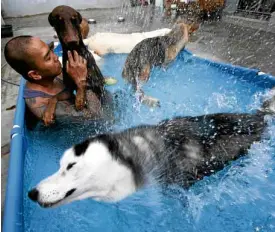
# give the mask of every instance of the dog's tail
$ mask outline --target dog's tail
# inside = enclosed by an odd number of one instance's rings
[[[182,20],[177,20],[177,21],[174,27],[175,27],[180,24],[180,25],[183,30],[183,39],[185,42],[186,44],[189,40],[189,36],[194,32],[199,29],[199,24],[195,23],[191,23],[191,24],[186,23]],[[173,30],[169,33],[172,34],[173,34]]]
[[[274,116],[275,116],[275,87],[273,87],[268,94],[268,99],[264,101],[261,107],[258,111],[260,113],[268,114]]]
[[[187,27],[189,35],[190,34],[191,34],[199,29],[200,25],[199,23],[195,22],[190,22],[189,20],[189,22],[180,18],[176,20],[175,25],[179,24],[183,24]]]

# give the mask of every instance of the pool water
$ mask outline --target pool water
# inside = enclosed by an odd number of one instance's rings
[[[223,112],[246,112],[253,113],[261,104],[268,90],[275,85],[269,80],[261,79],[251,72],[242,72],[237,69],[222,67],[197,58],[185,51],[180,54],[175,62],[166,69],[156,68],[152,70],[150,80],[144,88],[146,94],[160,99],[161,107],[152,109],[138,103],[132,94],[130,88],[121,78],[121,72],[127,55],[109,55],[105,57],[102,69],[104,75],[118,78],[118,85],[108,87],[109,91],[115,94],[117,104],[116,115],[117,119],[114,125],[107,125],[99,122],[67,125],[60,122],[53,129],[44,129],[40,126],[34,131],[27,131],[28,148],[25,159],[24,188],[24,225],[25,231],[33,232],[48,231],[84,232],[89,231],[97,232],[119,231],[189,231],[217,232],[226,231],[275,231],[275,122],[274,118],[266,117],[269,125],[261,142],[253,144],[247,156],[234,162],[223,170],[212,176],[205,178],[187,191],[174,186],[164,193],[158,186],[151,186],[138,192],[118,203],[100,203],[89,199],[76,202],[53,209],[44,209],[27,199],[27,192],[44,178],[54,173],[59,168],[59,160],[64,150],[73,144],[81,141],[89,136],[108,131],[116,131],[142,124],[154,124],[163,119],[170,118],[174,116],[194,115]]]

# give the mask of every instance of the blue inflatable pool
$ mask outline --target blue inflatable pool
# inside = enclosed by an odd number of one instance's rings
[[[141,124],[154,124],[164,119],[180,115],[197,115],[221,112],[246,112],[253,113],[261,104],[264,97],[271,88],[275,86],[275,77],[255,70],[214,62],[197,57],[187,51],[183,51],[168,69],[153,68],[150,80],[144,89],[147,94],[160,99],[161,108],[151,109],[138,103],[121,77],[121,72],[127,55],[106,55],[102,69],[105,76],[115,76],[119,82],[114,86],[108,87],[109,91],[116,94],[117,100],[116,121],[115,125],[104,125],[86,122],[82,125],[76,124],[69,127],[61,123],[50,129],[44,129],[41,125],[33,131],[26,130],[24,117],[25,107],[23,92],[25,81],[21,80],[13,129],[11,133],[11,150],[4,216],[3,232],[38,231],[105,231],[208,231],[275,231],[275,119],[269,119],[269,126],[266,132],[268,139],[263,138],[262,142],[253,144],[247,156],[230,164],[227,168],[210,177],[204,179],[187,191],[176,188],[171,189],[170,196],[163,195],[155,185],[145,189],[116,204],[99,203],[89,199],[52,209],[42,209],[27,198],[27,191],[41,180],[50,175],[58,169],[59,159],[65,149],[91,135],[111,130],[115,131]],[[55,51],[60,55],[60,46]]]

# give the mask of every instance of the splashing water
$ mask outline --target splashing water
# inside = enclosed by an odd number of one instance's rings
[[[199,231],[275,231],[275,119],[266,117],[269,125],[261,142],[253,144],[248,155],[232,163],[223,170],[209,177],[205,178],[186,191],[174,186],[165,191],[156,186],[151,186],[136,193],[121,202],[113,204],[101,203],[89,199],[50,209],[44,209],[33,203],[24,195],[24,220],[25,231],[61,231]],[[118,119],[113,126],[96,123],[87,123],[72,125],[66,128],[64,123],[52,129],[27,132],[28,148],[25,161],[24,186],[24,194],[44,178],[50,175],[58,169],[59,159],[65,149],[89,136],[106,131],[120,130],[141,124],[154,124],[163,119],[181,115],[196,115],[221,112],[252,112],[260,106],[266,93],[266,89],[272,87],[268,82],[259,83],[235,71],[224,70],[204,62],[183,51],[176,61],[166,70],[153,68],[149,82],[143,88],[147,95],[158,98],[161,104],[160,108],[150,109],[143,105],[137,104],[135,96],[131,94],[130,88],[122,81],[121,74],[126,55],[109,55],[105,57],[103,71],[105,76],[111,75],[118,79],[118,85],[108,87],[110,92],[116,93],[117,108],[116,115]]]

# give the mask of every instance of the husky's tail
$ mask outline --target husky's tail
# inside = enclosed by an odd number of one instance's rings
[[[268,114],[274,116],[275,116],[275,87],[273,87],[268,94],[269,95],[267,100],[264,101],[261,107],[258,111],[259,112],[266,114]]]

